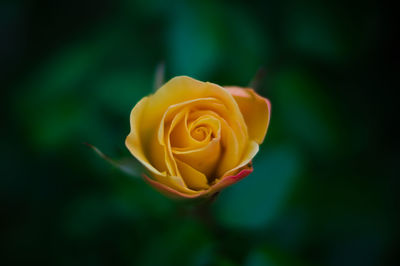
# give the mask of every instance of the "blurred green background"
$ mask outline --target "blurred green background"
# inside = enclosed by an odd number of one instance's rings
[[[399,217],[395,197],[398,192],[398,148],[394,117],[398,105],[390,94],[395,76],[390,70],[394,35],[394,24],[383,4],[378,1],[227,1],[98,0],[60,1],[1,1],[0,6],[0,54],[2,94],[1,167],[0,197],[1,217],[2,265],[307,265],[396,265]],[[129,131],[129,114],[136,102],[152,91],[155,65],[165,61],[167,78],[182,74],[224,85],[246,86],[259,67],[263,65],[268,73],[258,92],[272,100],[272,114],[269,132],[254,162],[255,172],[239,183],[223,191],[212,207],[213,224],[206,224],[179,211],[182,206],[160,195],[142,181],[119,172],[97,156],[81,142],[90,142],[110,156],[118,158],[128,156],[124,140]]]

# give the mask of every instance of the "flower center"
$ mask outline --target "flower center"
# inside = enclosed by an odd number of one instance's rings
[[[195,128],[190,132],[192,138],[196,140],[201,142],[202,141],[209,140],[211,133],[211,131],[209,127],[203,126],[199,126]]]

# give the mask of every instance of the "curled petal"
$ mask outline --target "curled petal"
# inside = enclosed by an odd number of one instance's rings
[[[246,123],[248,129],[249,137],[254,140],[259,144],[263,142],[268,128],[270,117],[271,106],[269,100],[259,95],[252,89],[248,88],[230,87],[225,87],[232,95],[236,101],[238,105]]]
[[[250,141],[241,159],[239,164],[235,167],[227,171],[222,175],[222,179],[226,176],[231,176],[235,173],[239,171],[239,169],[243,169],[247,165],[251,164],[251,162],[252,160],[259,150],[259,145],[254,141]]]
[[[163,176],[164,174],[154,167],[148,159],[145,153],[143,145],[143,135],[140,130],[142,124],[145,109],[148,103],[148,96],[139,101],[133,109],[130,116],[131,132],[127,137],[125,141],[126,146],[135,158],[136,157],[139,162],[143,165],[155,176]]]

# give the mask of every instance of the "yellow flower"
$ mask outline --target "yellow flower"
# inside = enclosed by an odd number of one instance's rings
[[[132,110],[130,118],[131,131],[126,140],[126,146],[132,154],[148,171],[149,176],[143,175],[146,181],[159,190],[171,196],[189,198],[211,195],[247,176],[253,170],[251,162],[263,141],[267,131],[270,115],[270,103],[251,89],[235,87],[224,88],[213,83],[203,82],[184,76],[180,76],[172,79],[160,88],[153,94],[140,100]]]

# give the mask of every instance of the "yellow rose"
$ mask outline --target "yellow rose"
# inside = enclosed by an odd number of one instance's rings
[[[203,82],[184,76],[180,76],[172,79],[160,88],[153,94],[140,100],[132,110],[130,118],[131,131],[126,140],[126,146],[132,154],[147,170],[150,177],[143,175],[146,181],[159,190],[171,196],[189,198],[211,195],[247,176],[253,170],[251,161],[257,152],[266,134],[270,116],[270,103],[251,89],[234,87],[225,88],[209,82]]]

